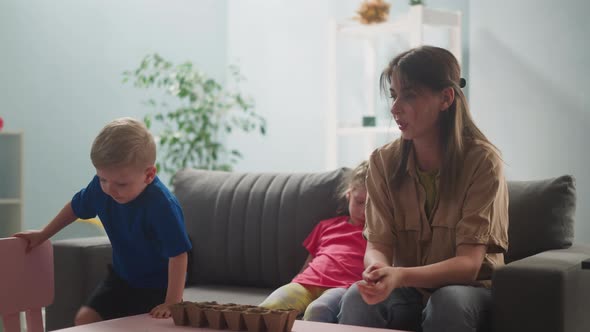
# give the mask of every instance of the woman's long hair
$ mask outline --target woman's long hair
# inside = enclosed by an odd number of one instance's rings
[[[459,64],[451,52],[442,48],[427,46],[422,46],[402,53],[396,56],[382,73],[380,79],[381,88],[384,93],[388,93],[393,77],[399,78],[402,86],[413,86],[432,89],[430,90],[439,92],[446,88],[451,87],[456,94],[453,102],[446,111],[440,112],[439,118],[440,134],[440,141],[443,151],[443,158],[440,170],[440,185],[439,194],[441,199],[453,196],[456,190],[456,180],[461,171],[468,141],[478,141],[484,143],[493,153],[500,154],[475,124],[470,113],[466,99],[461,88],[465,83],[461,77]],[[400,144],[399,154],[395,156],[394,167],[391,176],[394,187],[399,188],[405,177],[408,158],[409,154],[412,150],[412,141],[400,139],[394,144]]]

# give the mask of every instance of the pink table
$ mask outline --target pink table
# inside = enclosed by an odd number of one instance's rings
[[[144,332],[217,332],[224,331],[231,332],[228,330],[218,330],[207,328],[200,328],[175,326],[172,319],[155,319],[146,314],[111,320],[80,326],[63,329],[57,331],[64,332],[92,332],[115,331]],[[380,329],[354,326],[323,323],[311,322],[296,320],[292,329],[293,332],[397,332],[404,332],[398,330]]]

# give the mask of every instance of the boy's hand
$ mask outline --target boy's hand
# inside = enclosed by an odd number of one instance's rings
[[[171,315],[170,306],[171,305],[167,303],[163,303],[155,307],[150,311],[150,315],[155,318],[169,318]]]
[[[43,232],[38,230],[32,230],[30,231],[20,232],[13,235],[15,237],[25,239],[27,242],[26,253],[28,253],[34,248],[45,241],[47,238]]]

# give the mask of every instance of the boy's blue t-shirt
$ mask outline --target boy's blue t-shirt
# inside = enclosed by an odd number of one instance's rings
[[[88,186],[74,195],[71,205],[76,216],[83,219],[88,219],[98,216],[103,224],[112,246],[113,267],[118,276],[127,281],[132,287],[143,288],[166,288],[168,279],[168,259],[191,250],[191,245],[186,232],[182,210],[177,200],[157,176],[136,199],[128,203],[120,204],[115,201],[108,195],[102,191],[98,176],[95,176]]]

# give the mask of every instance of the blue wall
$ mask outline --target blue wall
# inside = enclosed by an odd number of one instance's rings
[[[0,5],[0,115],[4,117],[6,130],[25,130],[25,228],[38,228],[46,224],[72,195],[88,182],[94,171],[88,157],[90,144],[100,128],[111,119],[127,115],[141,117],[145,111],[140,102],[147,94],[121,83],[121,72],[135,67],[146,53],[156,51],[175,61],[190,59],[214,77],[224,80],[228,63],[238,63],[248,80],[243,88],[255,98],[259,111],[268,119],[268,135],[264,137],[229,137],[229,143],[241,150],[246,157],[236,168],[242,171],[315,171],[324,169],[325,140],[324,135],[327,94],[326,57],[327,19],[352,17],[360,0],[274,0],[178,0],[172,1],[138,0],[33,1],[1,0]],[[533,179],[571,173],[577,177],[579,198],[576,232],[578,239],[590,242],[590,208],[585,204],[590,198],[589,156],[585,144],[588,140],[590,98],[584,88],[590,85],[588,60],[590,53],[586,35],[590,28],[585,16],[590,10],[586,0],[569,1],[565,4],[548,0],[504,1],[426,0],[428,7],[462,10],[464,14],[464,69],[467,73],[472,110],[479,124],[504,153],[509,179]],[[407,10],[407,0],[393,0],[392,17]]]
[[[590,11],[590,3],[585,0],[576,0],[561,2],[547,0],[497,1],[486,0],[471,3],[471,105],[475,118],[489,137],[503,151],[508,178],[521,180],[546,178],[572,173],[576,178],[578,198],[576,218],[576,239],[590,244],[590,181],[588,143],[590,139],[590,95],[586,92],[590,84],[590,45],[587,40],[590,27],[587,15]]]
[[[135,69],[144,55],[156,51],[174,61],[191,60],[212,76],[223,80],[226,72],[227,1],[218,0],[157,1],[153,0],[85,0],[35,1],[1,0],[0,6],[0,115],[5,118],[5,130],[23,130],[25,134],[25,167],[24,172],[25,192],[25,228],[39,228],[46,224],[72,196],[74,192],[86,185],[94,173],[89,157],[90,146],[96,134],[108,121],[121,116],[143,117],[147,109],[140,104],[147,94],[121,82],[123,70]]]
[[[361,1],[357,0],[301,0],[297,1],[239,0],[230,0],[228,19],[228,61],[239,64],[248,81],[243,87],[256,97],[257,109],[268,119],[268,136],[245,139],[242,135],[231,142],[244,153],[245,159],[237,166],[237,170],[252,171],[316,171],[325,169],[326,140],[325,136],[329,86],[328,75],[328,43],[330,18],[340,21],[354,17]],[[354,94],[364,90],[361,76],[353,74],[364,64],[360,60],[359,49],[353,53],[339,54],[337,61],[350,61],[341,67],[344,76],[357,81],[352,94],[340,93],[339,97],[346,97],[354,103],[362,104],[362,97]],[[462,11],[464,15],[463,28],[464,63],[468,64],[469,0],[432,0],[427,2],[428,7]],[[390,20],[406,13],[409,8],[407,0],[392,0],[390,11]],[[361,160],[360,156],[356,160],[341,166],[352,166]],[[385,64],[393,54],[377,60]],[[463,69],[468,73],[468,65]]]
[[[158,1],[154,0],[32,1],[2,0],[0,4],[0,115],[4,117],[6,130],[23,130],[25,134],[25,228],[38,228],[46,224],[74,193],[88,182],[94,171],[88,157],[90,145],[95,135],[106,122],[120,116],[143,116],[146,110],[141,103],[148,94],[121,83],[121,72],[136,67],[143,55],[156,51],[175,61],[191,60],[216,79],[224,80],[227,64],[238,63],[248,80],[242,87],[255,98],[258,111],[268,119],[268,136],[229,137],[228,142],[242,151],[246,157],[236,168],[240,171],[316,171],[324,169],[325,140],[324,134],[327,99],[327,22],[330,18],[343,19],[353,16],[359,2],[355,0],[294,1],[240,0],[212,0]],[[570,173],[576,176],[579,194],[576,231],[578,240],[590,242],[590,208],[585,204],[590,198],[590,178],[586,169],[590,161],[585,144],[588,139],[590,98],[583,87],[590,85],[589,46],[584,42],[590,26],[584,15],[590,11],[590,5],[584,0],[569,1],[566,5],[552,1],[505,1],[427,0],[428,7],[461,10],[464,14],[464,70],[468,79],[469,96],[474,116],[483,129],[504,153],[509,179],[534,179]],[[391,9],[392,18],[408,9],[407,1],[393,0]],[[84,235],[82,229],[64,235]]]

